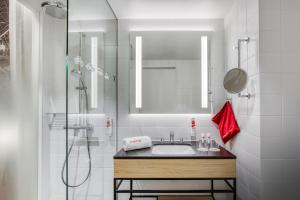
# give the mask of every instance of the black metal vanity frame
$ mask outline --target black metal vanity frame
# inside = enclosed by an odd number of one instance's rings
[[[232,193],[233,195],[233,200],[236,200],[237,197],[236,192],[236,178],[129,178],[114,178],[114,200],[118,200],[118,194],[123,193],[130,194],[129,200],[133,200],[135,198],[155,198],[158,200],[158,194],[170,193],[183,194],[201,194],[205,193],[210,194],[213,199],[215,200],[214,194],[217,193]],[[206,180],[211,182],[211,186],[210,189],[206,190],[135,190],[133,187],[133,181],[139,181],[141,180]],[[224,189],[222,190],[218,189],[214,189],[214,181],[216,181],[217,180],[223,180],[230,189]],[[124,181],[129,181],[129,189],[119,189],[120,187]],[[232,185],[230,182],[228,181],[232,181]]]
[[[113,188],[114,196],[114,200],[118,200],[118,194],[129,194],[129,200],[133,200],[135,198],[154,198],[159,199],[159,196],[167,194],[181,194],[185,195],[192,194],[196,195],[205,194],[215,200],[215,194],[225,193],[226,194],[232,193],[233,200],[237,199],[236,159],[236,156],[221,146],[219,146],[220,151],[216,152],[203,152],[197,151],[198,143],[199,142],[193,141],[189,143],[195,151],[195,154],[191,156],[158,156],[152,154],[152,148],[141,149],[134,151],[125,151],[122,149],[118,151],[114,157],[114,184]],[[133,185],[134,181],[143,181],[152,180],[156,181],[165,180],[200,181],[210,181],[210,187],[206,189],[196,189],[192,190],[188,189],[180,190],[173,189],[169,190],[157,189],[135,189]],[[214,181],[224,181],[227,187],[223,189],[219,189],[215,188]],[[169,167],[163,167],[166,165],[177,165],[177,167],[173,167],[171,174]],[[199,166],[203,165],[203,169],[197,167],[193,168],[189,168],[189,166]],[[189,164],[181,163],[181,159],[185,160]],[[129,185],[126,187],[122,188],[125,182]],[[215,167],[212,170],[211,166]],[[183,176],[180,174],[184,172]],[[157,144],[163,144],[161,142]],[[155,170],[152,170],[153,166]]]

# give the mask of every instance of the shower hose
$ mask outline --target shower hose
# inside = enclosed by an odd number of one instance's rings
[[[65,159],[63,165],[61,172],[61,178],[63,183],[68,187],[75,188],[80,186],[84,184],[89,178],[91,174],[92,163],[91,162],[91,154],[90,149],[89,136],[87,132],[86,133],[86,144],[88,156],[89,162],[89,167],[88,172],[86,176],[80,183],[72,185],[67,182],[64,177],[64,173],[66,166],[67,160],[68,160],[74,146],[75,142],[75,134],[72,141],[72,142]],[[85,95],[86,107],[87,113],[88,111],[88,100],[86,88],[84,83],[82,79],[80,77],[80,82],[83,88]]]

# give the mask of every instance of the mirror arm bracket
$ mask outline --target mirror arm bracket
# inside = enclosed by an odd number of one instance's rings
[[[250,41],[250,37],[246,37],[242,39],[238,39],[238,44],[237,48],[238,52],[238,68],[240,68],[241,64],[241,57],[240,59],[241,55],[240,56],[241,52],[241,46],[243,42],[249,43],[248,42]]]
[[[248,37],[244,37],[246,38],[240,39],[238,41],[238,48],[237,46],[238,54],[238,68],[240,68],[241,62],[241,57],[240,59],[241,55],[240,56],[241,52],[241,44],[244,42],[248,43],[250,40],[250,38]],[[240,92],[238,95],[239,98],[245,98],[249,99],[251,98],[251,94],[249,93],[241,94]]]
[[[238,95],[239,98],[245,98],[250,99],[251,98],[251,94],[249,93],[241,94],[240,92]]]

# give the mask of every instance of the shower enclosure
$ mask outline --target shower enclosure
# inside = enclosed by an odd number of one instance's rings
[[[50,200],[64,199],[71,200],[108,200],[112,199],[113,176],[112,171],[112,158],[116,148],[116,140],[117,134],[116,127],[117,45],[117,19],[106,0],[88,0],[83,3],[79,0],[62,1],[42,2],[40,20],[42,24],[41,29],[41,57],[43,84],[43,115],[41,173],[41,199]]]

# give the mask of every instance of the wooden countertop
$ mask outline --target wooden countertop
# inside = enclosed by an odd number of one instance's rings
[[[209,152],[211,151],[205,152],[201,152],[197,150],[198,146],[198,142],[194,141],[193,142],[189,142],[189,143],[194,150],[196,154],[186,155],[162,155],[152,154],[152,148],[141,149],[137,150],[129,151],[126,152],[122,149],[118,151],[114,157],[114,159],[236,159],[236,156],[224,148],[220,146],[220,151],[218,152]],[[153,145],[162,144],[159,142],[153,142]]]

